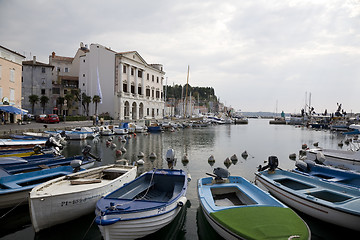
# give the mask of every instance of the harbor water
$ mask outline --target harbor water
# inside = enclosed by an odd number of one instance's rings
[[[131,165],[137,161],[139,152],[144,152],[144,165],[138,166],[138,175],[154,168],[167,168],[167,163],[164,158],[167,150],[173,148],[177,157],[176,169],[184,169],[190,174],[192,179],[189,185],[187,193],[188,202],[186,206],[172,223],[156,233],[146,237],[145,239],[222,239],[219,235],[210,227],[200,209],[197,194],[197,180],[212,172],[214,167],[225,167],[224,160],[236,154],[239,160],[228,167],[231,175],[239,175],[253,182],[255,173],[259,165],[264,165],[269,156],[274,155],[279,158],[279,167],[283,169],[294,169],[295,161],[288,158],[290,154],[295,153],[297,157],[303,143],[310,147],[318,141],[320,147],[338,149],[338,143],[345,139],[345,135],[328,131],[316,130],[287,125],[270,125],[269,120],[259,119],[250,119],[248,125],[221,125],[192,129],[181,129],[171,132],[144,134],[140,133],[122,142],[117,135],[113,136],[113,147],[106,143],[110,137],[100,137],[98,142],[91,139],[80,141],[69,141],[63,151],[64,156],[71,156],[80,154],[83,147],[91,144],[93,154],[102,157],[102,162],[98,166],[114,163],[117,159],[127,159]],[[102,237],[94,220],[95,215],[92,213],[79,219],[45,230],[39,233],[35,233],[32,227],[27,205],[16,208],[10,212],[1,212],[0,225],[0,240],[29,239],[87,239],[100,240]],[[312,233],[312,239],[348,239],[358,233],[320,221],[305,215],[298,213],[308,224]],[[116,156],[116,150],[125,147],[126,153],[121,156]],[[210,155],[214,155],[215,161],[212,167],[208,162]],[[189,163],[181,162],[184,154],[189,158]],[[148,158],[151,153],[155,153],[158,157],[154,159]],[[248,154],[247,159],[241,156],[245,150]],[[345,144],[342,149],[349,148]]]

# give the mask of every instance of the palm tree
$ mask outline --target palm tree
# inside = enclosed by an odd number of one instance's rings
[[[64,104],[65,100],[64,97],[58,97],[57,102],[58,107],[59,105],[60,112],[59,110],[59,115],[62,115],[62,108]]]
[[[97,106],[99,102],[100,104],[101,98],[101,97],[97,95],[94,95],[92,99],[92,101],[95,105],[95,113],[97,116]]]
[[[39,101],[39,97],[36,95],[30,95],[29,98],[29,102],[31,103],[32,107],[32,114],[34,114],[34,108],[35,104]]]
[[[43,109],[42,113],[44,113],[46,104],[49,102],[49,98],[46,96],[44,95],[40,97],[40,103]]]
[[[73,102],[74,98],[74,95],[67,93],[69,94],[64,95],[66,96],[64,97],[67,103],[67,107],[68,113],[68,115],[70,111],[69,111],[72,107]]]
[[[84,108],[86,115],[87,116],[89,116],[89,104],[90,104],[92,100],[90,96],[86,95],[86,93],[82,93],[82,104]]]

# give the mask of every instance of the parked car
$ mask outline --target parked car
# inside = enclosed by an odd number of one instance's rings
[[[49,114],[44,118],[44,122],[47,123],[59,123],[59,119],[58,115],[54,114]]]
[[[36,116],[36,122],[41,122],[39,123],[44,122],[45,118],[47,115],[46,114],[43,114]]]

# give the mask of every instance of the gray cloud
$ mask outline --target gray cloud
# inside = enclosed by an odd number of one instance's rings
[[[80,42],[88,43],[97,43],[110,47],[116,51],[137,50],[148,63],[164,63],[168,84],[186,84],[187,65],[190,65],[190,85],[195,86],[213,86],[219,98],[227,104],[244,111],[274,111],[277,101],[279,111],[283,110],[289,112],[300,111],[304,104],[305,92],[312,92],[312,102],[316,110],[321,112],[326,108],[330,111],[336,110],[336,102],[341,102],[347,111],[360,112],[360,106],[355,102],[359,87],[360,63],[360,6],[358,0],[308,1],[214,1],[145,1],[141,0],[129,1],[62,1],[58,0],[48,1],[41,0],[29,1],[0,1],[0,44],[27,56],[36,55],[40,61],[46,62],[52,51],[64,56],[74,56]]]

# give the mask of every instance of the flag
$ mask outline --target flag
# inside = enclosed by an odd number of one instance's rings
[[[102,95],[100,83],[99,72],[98,67],[97,66],[97,79],[98,87],[97,91],[98,95],[100,98],[100,103],[102,103]]]

